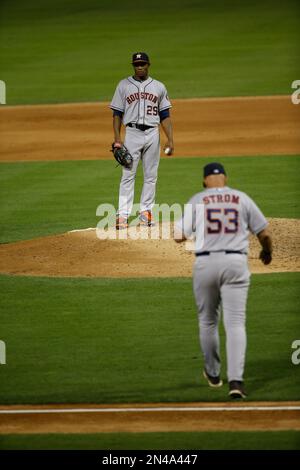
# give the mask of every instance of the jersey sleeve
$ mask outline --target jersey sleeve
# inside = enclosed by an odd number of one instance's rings
[[[122,83],[123,82],[120,82],[117,87],[115,91],[114,95],[110,104],[110,107],[111,109],[119,111],[123,113],[125,109],[123,95],[122,88],[123,90]]]
[[[261,211],[258,207],[250,197],[246,197],[247,203],[247,209],[248,225],[249,229],[252,233],[256,235],[261,231],[266,228],[268,224],[267,220]]]
[[[159,105],[159,112],[160,112],[166,109],[170,109],[172,106],[170,101],[168,95],[167,91],[164,85],[162,85],[162,91],[160,96]]]

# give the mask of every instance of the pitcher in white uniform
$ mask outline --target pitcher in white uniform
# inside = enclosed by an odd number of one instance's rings
[[[110,107],[113,111],[114,144],[122,144],[121,133],[121,123],[126,127],[124,143],[133,157],[133,166],[131,170],[123,168],[119,192],[119,205],[116,223],[116,229],[124,229],[128,227],[128,220],[133,206],[135,177],[139,161],[142,160],[144,177],[144,183],[140,201],[140,225],[153,226],[152,208],[155,202],[155,195],[160,153],[160,142],[159,125],[161,124],[167,138],[165,149],[169,148],[168,155],[172,154],[174,150],[173,133],[170,112],[171,104],[164,84],[148,76],[150,63],[148,55],[144,52],[139,52],[132,55],[132,64],[134,68],[134,75],[120,81],[115,91]]]
[[[221,364],[219,349],[219,337],[218,326],[220,315],[220,306],[222,306],[223,318],[226,336],[227,374],[229,386],[229,395],[233,398],[245,398],[246,394],[243,381],[246,349],[246,330],[245,326],[247,297],[250,280],[250,274],[247,261],[249,231],[256,235],[262,247],[260,258],[264,264],[269,264],[272,259],[272,242],[270,234],[267,228],[267,220],[252,199],[244,193],[226,186],[227,179],[224,167],[218,163],[212,163],[204,166],[204,184],[205,190],[193,196],[189,202],[182,219],[175,224],[175,241],[181,242],[194,235],[195,240],[195,260],[193,276],[193,286],[198,312],[200,343],[204,358],[204,367],[203,374],[211,387],[220,387],[223,383],[220,376]],[[200,212],[204,218],[204,222],[196,215]]]

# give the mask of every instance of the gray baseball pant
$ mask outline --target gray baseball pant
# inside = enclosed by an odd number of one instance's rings
[[[227,254],[223,252],[215,252],[205,256],[196,257],[193,276],[193,288],[198,311],[198,315],[200,343],[204,358],[205,369],[209,375],[216,376],[220,375],[221,362],[220,358],[218,325],[222,308],[226,337],[227,373],[228,381],[236,380],[243,381],[246,347],[246,329],[245,325],[247,296],[250,283],[250,274],[247,261],[247,256],[242,254]]]
[[[119,197],[119,205],[118,214],[127,217],[131,214],[134,198],[134,189],[136,173],[140,159],[142,159],[144,178],[144,182],[140,200],[140,211],[152,210],[155,200],[156,185],[160,155],[160,136],[158,126],[144,131],[134,128],[127,127],[124,143],[133,157],[133,164],[132,171],[123,167],[123,171],[120,184]]]

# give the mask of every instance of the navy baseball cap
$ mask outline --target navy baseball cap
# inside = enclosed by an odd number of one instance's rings
[[[224,168],[222,164],[218,163],[208,163],[204,168],[204,178],[210,175],[215,175],[222,174],[226,175],[225,169]]]
[[[150,64],[149,57],[146,52],[136,52],[138,53],[134,53],[132,57],[132,64],[136,63],[137,62],[145,62],[149,64]]]

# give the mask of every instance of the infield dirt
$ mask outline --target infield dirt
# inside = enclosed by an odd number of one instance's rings
[[[197,403],[175,403],[104,405],[78,404],[74,405],[12,406],[0,407],[1,424],[0,425],[0,434],[11,433],[15,434],[22,433],[73,433],[122,432],[174,432],[225,431],[233,431],[300,430],[300,415],[299,402],[262,402],[240,403]],[[1,414],[7,410],[9,414]]]
[[[172,118],[174,123],[175,151],[174,157],[229,156],[300,154],[299,130],[300,126],[300,106],[293,105],[289,96],[266,96],[264,97],[220,98],[173,100]],[[107,103],[83,103],[79,104],[68,104],[4,107],[0,107],[1,136],[0,161],[82,160],[87,159],[113,159],[110,149],[113,136],[112,129],[112,114]],[[162,158],[171,158],[165,155],[162,153]],[[162,137],[162,143],[166,138]]]

